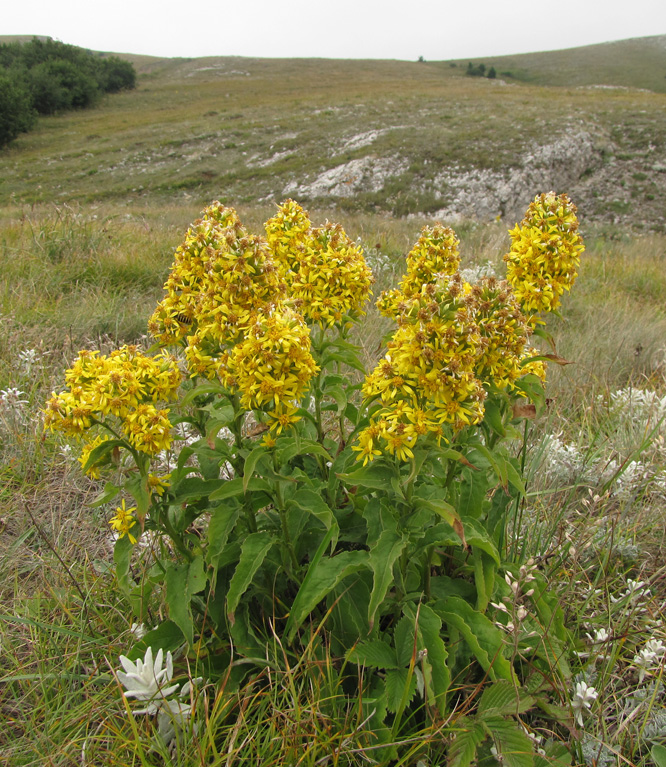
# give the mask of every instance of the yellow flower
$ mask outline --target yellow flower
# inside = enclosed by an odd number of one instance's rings
[[[512,286],[517,298],[533,325],[539,321],[535,315],[557,309],[563,292],[570,290],[577,276],[577,270],[584,247],[582,239],[578,232],[578,222],[576,216],[576,207],[566,195],[557,195],[550,193],[538,195],[530,205],[522,222],[510,231],[512,242],[510,251],[504,258],[507,264],[507,280]]]
[[[116,515],[108,521],[114,531],[118,532],[118,538],[123,538],[126,534],[132,544],[136,544],[137,538],[130,532],[137,523],[133,513],[137,507],[126,508],[125,501],[123,498],[120,506],[116,508]]]

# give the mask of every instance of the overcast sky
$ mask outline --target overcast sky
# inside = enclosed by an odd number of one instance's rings
[[[666,0],[335,0],[180,0],[5,0],[0,16],[0,35],[43,35],[94,50],[172,57],[226,56],[418,59],[419,55],[431,60],[468,58],[557,49],[630,38],[666,34]]]

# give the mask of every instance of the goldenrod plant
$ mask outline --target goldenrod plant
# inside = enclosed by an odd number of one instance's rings
[[[559,357],[539,354],[529,343],[572,285],[583,246],[576,229],[575,207],[565,195],[539,195],[513,234],[506,281],[489,275],[471,283],[462,277],[456,233],[439,225],[425,228],[407,259],[406,272],[398,287],[379,296],[378,308],[396,324],[382,359],[367,375],[351,335],[370,295],[372,275],[360,247],[336,223],[313,227],[305,210],[289,199],[266,224],[266,238],[248,233],[234,210],[213,202],[187,231],[149,327],[157,343],[147,353],[129,345],[106,356],[84,350],[66,375],[67,389],[51,398],[45,410],[45,426],[80,439],[83,471],[108,480],[97,505],[121,501],[109,523],[117,536],[114,555],[119,583],[140,622],[159,592],[167,602],[169,618],[144,635],[122,662],[127,674],[149,671],[153,653],[171,653],[183,646],[206,680],[240,684],[257,668],[275,663],[266,649],[277,642],[286,655],[334,658],[354,694],[369,737],[389,760],[406,723],[416,718],[441,725],[452,721],[450,761],[456,767],[493,754],[519,767],[567,758],[555,740],[538,745],[530,735],[530,711],[538,705],[553,711],[572,684],[567,658],[569,642],[562,611],[538,568],[511,561],[507,538],[508,519],[525,494],[522,464],[517,457],[522,425],[544,407],[545,362]],[[559,714],[572,727],[594,700],[589,688]],[[472,688],[482,693],[459,709],[462,694]]]

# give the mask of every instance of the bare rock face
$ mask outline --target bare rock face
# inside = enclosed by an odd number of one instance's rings
[[[376,192],[382,189],[387,179],[393,176],[400,175],[407,167],[407,161],[396,156],[390,157],[379,157],[367,156],[362,158],[354,159],[323,172],[310,183],[300,185],[295,182],[288,184],[283,191],[283,195],[292,195],[305,196],[310,198],[330,196],[335,197],[348,197],[360,192]]]
[[[519,166],[500,171],[484,169],[460,170],[452,166],[439,173],[435,180],[436,186],[448,200],[448,204],[437,212],[436,216],[446,219],[468,217],[488,220],[498,216],[508,220],[521,218],[526,207],[536,194],[551,189],[558,191],[571,190],[585,174],[590,174],[602,165],[602,157],[590,135],[582,130],[562,136],[552,143],[536,147],[524,155]]]

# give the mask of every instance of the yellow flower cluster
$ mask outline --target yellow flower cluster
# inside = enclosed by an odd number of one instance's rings
[[[287,200],[278,206],[278,212],[264,224],[266,238],[283,275],[289,281],[289,276],[294,274],[298,269],[306,238],[312,226],[308,214],[298,203],[291,199]]]
[[[259,319],[250,329],[245,339],[234,347],[229,357],[229,382],[241,393],[240,402],[246,410],[259,409],[267,412],[271,421],[270,428],[279,433],[300,419],[296,412],[312,377],[318,370],[311,353],[309,331],[301,316],[285,306],[272,315]]]
[[[403,312],[405,299],[419,294],[423,285],[432,283],[443,276],[450,276],[456,274],[460,265],[459,248],[459,240],[451,228],[436,224],[431,227],[424,227],[417,242],[407,256],[407,271],[400,283],[399,288],[384,292],[377,303],[378,308],[382,314],[396,320]]]
[[[277,215],[265,223],[268,241],[281,268],[293,306],[302,313],[307,322],[326,327],[343,322],[345,317],[355,318],[364,314],[363,306],[369,297],[373,274],[365,261],[361,248],[348,237],[340,225],[328,223],[318,228],[311,227],[307,214],[294,200],[288,200],[280,206]]]
[[[162,345],[170,345],[186,338],[186,359],[192,375],[218,376],[225,383],[229,351],[243,337],[260,315],[271,311],[284,296],[285,287],[270,249],[263,238],[249,234],[240,222],[235,211],[216,202],[204,210],[202,217],[190,227],[183,243],[177,250],[171,272],[165,285],[166,295],[149,321],[149,329]]]
[[[67,390],[51,396],[45,411],[45,427],[81,438],[92,425],[103,422],[112,429],[119,425],[126,439],[136,450],[153,455],[169,447],[171,443],[171,425],[168,417],[169,409],[158,409],[157,403],[174,398],[182,378],[174,358],[164,353],[151,358],[142,354],[136,346],[125,346],[104,357],[96,351],[81,350],[75,363],[66,373]],[[85,463],[92,449],[109,437],[98,436],[84,445],[81,461]]]
[[[504,258],[507,264],[507,277],[524,312],[531,315],[530,321],[535,325],[537,321],[533,315],[558,309],[563,292],[570,289],[576,279],[580,256],[584,249],[582,238],[578,233],[578,225],[575,206],[566,195],[557,195],[550,193],[538,195],[530,205],[522,222],[510,232],[512,242],[510,251]]]
[[[398,319],[399,326],[388,346],[388,352],[365,381],[363,393],[367,400],[379,399],[381,407],[364,430],[359,434],[358,445],[353,447],[365,463],[384,451],[405,461],[413,455],[412,449],[420,436],[433,435],[439,443],[444,436],[483,419],[486,392],[475,374],[478,359],[485,344],[475,320],[475,298],[465,291],[461,278],[457,274],[452,277],[445,276],[423,285],[419,296],[405,297],[399,302],[402,312]]]
[[[507,281],[500,281],[493,277],[485,277],[477,284],[468,288],[475,303],[475,317],[481,337],[485,342],[475,367],[475,375],[489,388],[504,389],[513,385],[516,380],[526,373],[519,367],[525,353],[528,339],[531,329]]]

